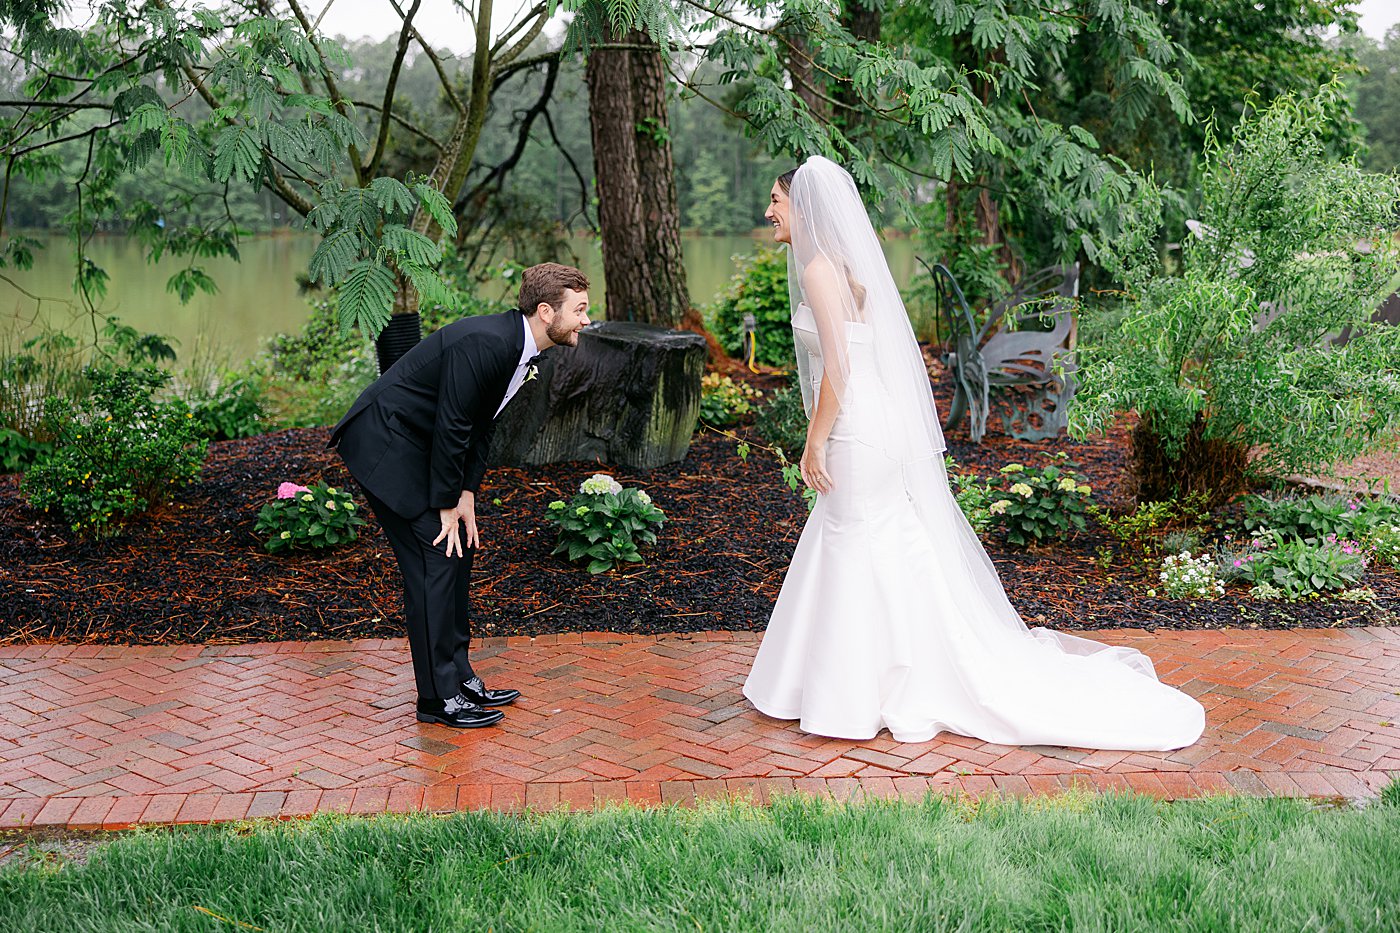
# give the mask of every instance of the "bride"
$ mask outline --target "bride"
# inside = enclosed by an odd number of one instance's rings
[[[759,711],[778,719],[797,719],[806,732],[843,739],[869,739],[886,727],[898,742],[924,742],[944,730],[1002,745],[1038,744],[1124,750],[1171,750],[1192,744],[1203,734],[1204,710],[1193,698],[1157,681],[1151,661],[1138,651],[1025,625],[1008,600],[992,564],[949,490],[943,457],[944,446],[926,369],[902,302],[851,176],[828,158],[813,157],[775,183],[767,213],[778,241],[789,245],[789,278],[799,378],[810,424],[800,466],[805,483],[820,493],[799,542],[743,693]]]

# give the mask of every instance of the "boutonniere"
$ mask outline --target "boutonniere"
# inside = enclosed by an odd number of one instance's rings
[[[528,382],[538,377],[538,366],[534,364],[530,364],[526,370],[524,382]]]

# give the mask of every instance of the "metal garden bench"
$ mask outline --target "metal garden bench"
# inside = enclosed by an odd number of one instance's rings
[[[944,429],[951,429],[966,416],[970,417],[969,433],[974,443],[981,443],[993,405],[993,389],[1001,426],[1006,433],[1024,441],[1057,437],[1066,428],[1068,405],[1075,391],[1073,351],[1077,334],[1074,301],[1078,294],[1079,264],[1049,267],[1029,275],[1010,293],[991,306],[985,323],[980,328],[953,274],[942,264],[931,265],[919,259],[934,281],[939,343],[946,348],[942,358],[955,377],[955,394]]]

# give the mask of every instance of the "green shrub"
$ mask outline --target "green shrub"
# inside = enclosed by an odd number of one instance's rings
[[[0,473],[22,472],[45,454],[52,450],[52,443],[34,440],[19,431],[0,425]]]
[[[311,300],[311,312],[299,333],[276,335],[268,341],[262,370],[256,367],[244,376],[264,389],[260,400],[268,420],[282,427],[322,426],[335,423],[368,385],[379,376],[375,345],[354,329],[349,335],[341,334],[336,297]],[[463,276],[451,277],[450,304],[425,305],[420,311],[424,336],[463,317],[500,312],[514,306],[510,302],[485,300],[461,283],[469,281]]]
[[[716,427],[730,426],[753,411],[753,404],[763,397],[763,393],[744,382],[736,382],[730,377],[715,373],[707,373],[702,377],[701,388],[700,420]]]
[[[596,474],[581,484],[579,493],[568,503],[558,500],[549,504],[547,519],[559,527],[559,537],[553,554],[565,554],[570,562],[588,561],[587,569],[594,574],[610,570],[622,562],[641,561],[638,544],[653,544],[656,539],[656,531],[665,521],[664,514],[643,490],[623,487],[606,474]]]
[[[799,459],[805,445],[809,424],[803,404],[802,396],[794,375],[789,385],[771,393],[768,402],[760,407],[756,413],[754,425],[758,433],[770,444],[785,452],[794,452]]]
[[[786,252],[782,249],[763,246],[753,254],[735,257],[737,270],[727,288],[706,312],[708,327],[729,353],[736,356],[742,354],[743,324],[746,313],[754,316],[757,339],[755,361],[784,368],[795,364],[794,347],[791,325],[791,306],[788,289]]]
[[[1222,577],[1255,585],[1266,584],[1269,588],[1281,590],[1289,598],[1296,599],[1316,594],[1348,590],[1360,582],[1368,565],[1364,547],[1358,542],[1333,535],[1307,539],[1268,529],[1255,532],[1248,542],[1223,549],[1217,557]]]
[[[24,471],[53,448],[54,437],[44,421],[45,401],[51,398],[67,398],[78,402],[88,396],[87,366],[96,359],[108,367],[160,365],[175,360],[175,351],[166,338],[153,334],[142,334],[111,315],[99,327],[96,321],[80,323],[83,330],[91,326],[97,331],[94,342],[85,345],[66,333],[46,328],[14,345],[14,334],[5,335],[5,348],[0,350],[0,470]]]
[[[311,310],[300,331],[294,334],[278,333],[267,341],[267,356],[273,376],[314,383],[366,343],[357,332],[347,335],[341,334],[335,298],[309,301]]]
[[[1072,470],[1073,465],[1064,453],[1048,455],[1054,462],[1045,468],[1029,467],[1017,462],[1004,466],[994,481],[994,493],[987,507],[992,527],[999,528],[1011,544],[1022,547],[1065,537],[1086,527],[1086,513],[1092,491],[1082,475]]]
[[[967,520],[978,535],[985,533],[993,524],[993,518],[989,507],[996,496],[996,488],[990,483],[982,480],[974,473],[964,473],[957,471],[957,463],[951,455],[945,457],[945,462],[951,487],[954,491],[956,501]]]
[[[1104,531],[1115,540],[1119,548],[1141,565],[1160,555],[1178,554],[1183,550],[1194,551],[1200,544],[1197,528],[1211,519],[1204,496],[1193,494],[1182,500],[1159,502],[1139,502],[1132,512],[1116,516],[1105,508],[1090,504],[1088,511]]]
[[[264,388],[264,402],[269,421],[280,427],[302,427],[335,424],[358,396],[378,375],[377,361],[372,344],[361,339],[357,333],[345,337],[340,333],[336,303],[332,299],[311,301],[311,313],[298,334],[277,334],[268,341],[265,355],[248,373],[249,378],[257,380]]]
[[[90,369],[86,376],[89,394],[81,400],[56,397],[45,402],[44,424],[54,438],[54,449],[38,461],[23,477],[22,490],[33,507],[61,516],[73,531],[87,537],[104,537],[117,531],[128,519],[169,500],[175,490],[197,479],[207,445],[187,406],[179,400],[158,401],[155,394],[169,383],[169,374],[150,367]]]
[[[1265,107],[1251,105],[1230,141],[1211,135],[1205,153],[1199,214],[1201,237],[1161,228],[1162,195],[1147,182],[1110,253],[1094,256],[1124,283],[1114,327],[1086,327],[1078,350],[1080,387],[1071,410],[1071,432],[1080,437],[1109,428],[1119,413],[1136,410],[1142,417],[1135,431],[1131,490],[1142,501],[1165,500],[1199,490],[1218,505],[1246,487],[1249,477],[1312,474],[1339,460],[1349,460],[1400,432],[1400,328],[1371,321],[1396,269],[1400,246],[1392,234],[1400,204],[1400,177],[1363,172],[1353,161],[1330,158],[1325,143],[1329,121],[1350,108],[1341,85],[1333,84],[1308,101],[1284,95]],[[1165,270],[1156,247],[1163,239],[1182,240],[1180,274]],[[1332,341],[1342,331],[1350,332],[1346,343]]]
[[[1339,493],[1328,493],[1300,496],[1270,497],[1251,495],[1245,499],[1245,527],[1249,530],[1266,528],[1303,538],[1324,538],[1329,535],[1345,538],[1364,538],[1374,526],[1400,521],[1400,504],[1389,498],[1370,499]]]
[[[195,421],[204,436],[212,440],[227,440],[254,436],[266,431],[266,392],[261,380],[256,375],[235,376],[206,391],[194,394],[188,400]]]
[[[351,493],[320,483],[307,487],[285,482],[279,486],[277,498],[264,505],[259,514],[255,527],[256,534],[268,536],[264,546],[268,552],[276,554],[295,549],[325,549],[356,540],[359,526],[366,524]]]

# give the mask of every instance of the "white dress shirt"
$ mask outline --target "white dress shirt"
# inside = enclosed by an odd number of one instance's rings
[[[495,414],[497,418],[501,412],[523,384],[525,380],[530,361],[541,352],[537,346],[530,327],[529,320],[522,315],[522,319],[524,331],[524,340],[522,354],[502,401]]]

